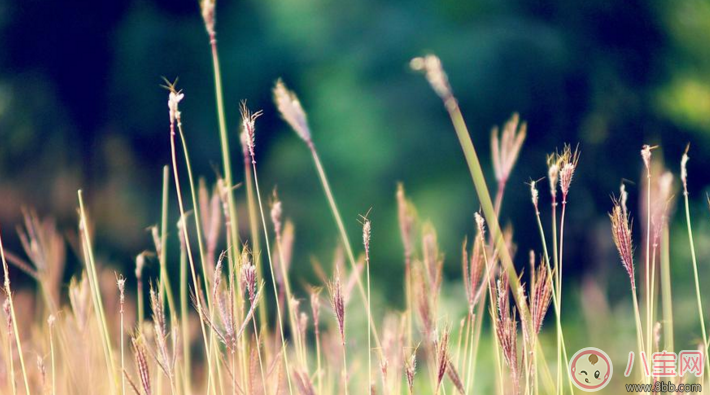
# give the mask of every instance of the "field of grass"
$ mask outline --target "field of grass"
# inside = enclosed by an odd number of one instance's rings
[[[372,236],[373,223],[364,212],[358,219],[363,239],[351,240],[346,229],[354,223],[340,212],[317,148],[319,132],[311,129],[303,104],[281,79],[271,89],[278,113],[303,142],[302,153],[313,158],[313,176],[321,184],[324,196],[321,204],[331,212],[340,245],[331,265],[312,264],[321,281],[296,287],[291,271],[295,229],[275,190],[265,190],[259,180],[259,112],[242,101],[239,136],[226,123],[213,0],[202,0],[201,9],[211,49],[222,165],[212,186],[193,172],[180,103],[191,99],[175,82],[165,80],[168,108],[164,134],[172,152],[162,175],[162,209],[159,223],[149,229],[154,248],[136,255],[135,273],[115,273],[95,260],[90,202],[77,192],[78,232],[68,238],[52,221],[27,210],[18,232],[24,252],[5,251],[1,239],[5,324],[0,326],[0,394],[365,394],[568,394],[585,392],[573,383],[580,370],[571,370],[571,359],[578,350],[591,346],[604,348],[614,365],[614,374],[601,393],[622,394],[626,383],[653,383],[661,379],[644,376],[643,358],[659,351],[708,350],[702,287],[694,241],[687,168],[690,147],[678,155],[680,174],[669,172],[653,155],[660,147],[647,145],[626,151],[638,156],[643,178],[621,182],[620,191],[610,191],[608,240],[618,248],[619,262],[611,276],[628,276],[628,301],[621,310],[611,312],[601,287],[584,283],[580,296],[565,287],[565,232],[585,224],[569,223],[567,210],[574,210],[575,171],[584,163],[583,147],[561,143],[545,158],[548,174],[529,174],[530,215],[520,221],[536,221],[540,246],[532,251],[516,251],[514,228],[500,224],[507,183],[515,165],[526,139],[527,125],[516,113],[490,136],[494,179],[487,179],[454,92],[439,58],[433,55],[413,58],[409,66],[424,76],[449,116],[471,178],[481,210],[463,214],[475,222],[476,234],[461,236],[460,256],[446,258],[460,263],[462,282],[448,282],[443,273],[444,260],[433,225],[420,219],[402,184],[396,192],[400,233],[381,240]],[[370,251],[395,240],[401,243],[405,307],[397,311],[373,296]],[[670,262],[670,214],[676,205],[683,212],[687,236],[679,248],[690,253],[689,263]],[[672,293],[679,286],[693,299],[682,303],[683,325],[701,337],[676,340],[673,307],[679,303]],[[9,271],[20,270],[35,281],[35,295],[14,295]],[[85,265],[67,286],[63,283],[66,246],[70,245]],[[634,228],[626,184],[637,182],[641,205]],[[708,384],[707,375],[663,378],[676,384]],[[692,283],[673,282],[671,264],[687,272]],[[155,279],[143,273],[148,261],[159,264],[159,275]],[[241,144],[243,158],[230,158],[229,144]],[[629,351],[636,355],[630,376],[624,377]],[[238,216],[237,203],[244,201],[248,209],[248,217]],[[584,314],[595,317],[585,324],[568,319]],[[170,260],[169,247],[179,251],[179,261]],[[566,315],[562,307],[583,311]],[[579,334],[604,333],[604,339]]]

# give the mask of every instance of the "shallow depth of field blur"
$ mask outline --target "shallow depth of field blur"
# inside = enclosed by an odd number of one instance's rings
[[[500,222],[513,227],[518,271],[528,273],[528,250],[542,251],[527,181],[547,176],[545,156],[568,143],[579,147],[581,155],[568,200],[565,236],[563,325],[568,354],[590,345],[604,349],[613,359],[618,380],[636,341],[628,279],[613,243],[608,213],[622,180],[626,180],[636,248],[637,282],[642,283],[644,170],[639,152],[643,144],[659,145],[652,159],[675,174],[670,233],[676,351],[696,348],[702,341],[679,178],[681,156],[690,142],[689,191],[700,283],[710,279],[710,213],[706,196],[710,188],[710,3],[698,0],[678,1],[436,1],[240,1],[218,0],[217,31],[235,184],[244,181],[238,103],[245,98],[251,109],[265,112],[257,122],[257,159],[262,196],[277,188],[286,216],[295,223],[296,233],[290,276],[296,295],[307,300],[305,284],[318,283],[313,261],[329,268],[340,239],[307,148],[277,113],[271,90],[279,77],[299,95],[351,241],[361,251],[361,214],[372,220],[371,265],[373,315],[405,308],[404,272],[395,193],[401,181],[421,220],[433,223],[445,260],[441,304],[460,315],[436,317],[441,324],[451,324],[453,338],[466,311],[461,269],[460,243],[475,236],[474,214],[480,205],[460,146],[444,108],[423,77],[409,68],[410,58],[433,52],[441,58],[476,146],[491,189],[495,190],[490,153],[490,130],[517,112],[528,124],[528,135],[507,186]],[[161,77],[176,79],[186,97],[180,104],[194,172],[213,184],[222,167],[209,44],[197,1],[137,0],[74,2],[34,1],[0,2],[0,227],[6,251],[22,254],[22,245],[14,228],[22,224],[22,209],[34,209],[42,217],[53,216],[70,241],[77,239],[77,189],[83,189],[94,232],[94,249],[99,266],[126,275],[129,293],[135,293],[135,255],[154,246],[147,228],[160,222],[162,167],[170,163],[168,101]],[[177,202],[171,185],[168,265],[178,271]],[[489,386],[495,371],[490,362],[492,336],[485,324],[477,372]],[[551,306],[541,336],[552,370],[555,362],[554,311]],[[36,283],[11,265],[13,287],[19,301],[35,292]],[[236,195],[242,235],[250,233],[244,188],[239,186]],[[68,243],[66,282],[84,266]],[[541,205],[549,232],[549,194],[546,180],[540,183]],[[160,268],[154,258],[146,268],[146,277],[157,278]],[[710,315],[710,295],[703,294],[706,320]],[[367,333],[352,333],[364,345]],[[366,320],[353,314],[353,324]]]

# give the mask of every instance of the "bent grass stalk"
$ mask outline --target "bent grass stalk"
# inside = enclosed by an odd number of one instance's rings
[[[332,213],[334,217],[351,266],[352,272],[357,272],[357,265],[350,242],[348,237],[338,208],[332,193],[329,182],[326,175],[315,146],[310,140],[308,144],[320,179],[326,195]],[[377,331],[375,322],[371,318],[371,312],[367,303],[368,298],[360,276],[356,274],[355,279],[364,305],[366,306],[369,325],[369,329],[374,337],[377,348],[381,354],[382,347]]]
[[[334,198],[326,175],[319,156],[311,136],[311,132],[307,122],[306,115],[298,99],[293,92],[288,91],[282,81],[278,80],[273,91],[275,100],[279,110],[283,118],[306,144],[310,151],[330,208],[333,215],[353,273],[358,273],[357,264],[341,216]],[[382,359],[382,346],[377,331],[375,322],[371,318],[371,312],[368,306],[366,292],[359,275],[355,275],[356,282],[363,304],[366,308],[366,312],[370,325],[369,329],[374,337],[377,348],[380,354],[380,359]]]

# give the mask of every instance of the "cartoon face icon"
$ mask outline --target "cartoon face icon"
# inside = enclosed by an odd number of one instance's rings
[[[613,366],[609,357],[605,352],[597,348],[589,347],[578,351],[572,358],[570,362],[570,372],[572,380],[576,387],[586,392],[594,392],[602,389],[609,383],[613,373]]]

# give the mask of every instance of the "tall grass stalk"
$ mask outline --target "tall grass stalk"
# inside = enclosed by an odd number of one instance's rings
[[[190,158],[181,121],[181,117],[177,116],[177,126],[183,150],[191,197],[193,205],[193,211],[192,215],[194,220],[197,243],[205,289],[210,290],[208,271],[207,273],[207,265],[212,263],[205,260],[204,242],[201,227],[201,217],[195,184],[192,171]],[[218,353],[218,348],[215,337],[214,332],[210,330],[208,354],[213,358],[213,354]],[[208,313],[213,320],[214,318],[214,311],[210,292],[204,292],[208,307]],[[218,361],[214,365],[217,376],[217,383],[221,386],[223,381],[219,379],[221,376],[221,365]],[[241,376],[246,379],[246,372]],[[245,359],[243,361],[247,360],[243,352],[242,355]],[[232,373],[236,376],[236,371]],[[244,362],[241,366],[245,366]]]
[[[244,131],[248,137],[252,171],[259,210],[261,218],[266,249],[273,289],[275,298],[279,328],[282,346],[282,352],[288,385],[290,394],[293,394],[291,375],[284,331],[283,318],[278,295],[276,276],[274,269],[267,225],[261,197],[257,172],[254,148],[254,141],[255,137],[254,122],[261,113],[259,112],[252,114],[246,107],[246,103],[242,101],[242,114],[244,127]],[[282,259],[281,263],[283,267],[284,262]]]
[[[212,375],[213,369],[212,355],[210,346],[204,321],[201,317],[205,314],[199,294],[199,281],[196,273],[186,221],[186,213],[183,201],[177,165],[177,158],[175,138],[175,120],[179,117],[178,104],[183,97],[182,93],[171,91],[169,104],[171,109],[170,130],[170,135],[171,155],[174,180],[180,214],[181,228],[184,241],[185,251],[189,264],[191,273],[194,291],[196,295],[195,302],[200,318],[200,325],[204,343],[208,375],[208,394],[211,391],[213,395],[216,395],[216,390],[211,386],[213,379]],[[186,310],[187,300],[183,300],[183,310]],[[188,292],[184,288],[182,292]],[[209,297],[209,291],[206,296]]]
[[[363,242],[365,253],[365,258],[367,289],[367,308],[368,312],[371,311],[370,267],[370,249],[371,227],[371,223],[365,216],[363,226]],[[372,347],[371,343],[372,333],[368,329],[368,347],[367,351],[368,359],[368,387],[373,386],[372,375]],[[373,327],[371,322],[372,318],[371,314],[368,314],[368,327]]]
[[[448,78],[443,70],[440,60],[432,54],[424,58],[417,58],[412,61],[412,67],[426,72],[427,78],[435,91],[441,98],[448,113],[461,146],[480,202],[485,219],[489,226],[499,257],[504,269],[508,272],[512,289],[520,289],[520,282],[509,251],[504,239],[479,160],[461,111],[448,83]],[[527,305],[520,298],[517,292],[512,292],[518,308],[527,321],[531,321]]]
[[[548,172],[548,180],[550,185],[551,207],[552,247],[554,267],[556,271],[559,266],[557,229],[557,208],[558,204],[557,199],[557,183],[559,176],[559,155],[552,154],[547,156]],[[562,334],[558,327],[556,335],[557,346],[556,350],[557,354],[557,371],[556,394],[560,395],[562,392]],[[561,321],[561,313],[560,308],[555,308],[556,321]],[[559,280],[556,273],[554,278],[555,290],[553,294],[557,293],[557,284]],[[546,260],[549,268],[550,259],[548,254]]]
[[[179,235],[183,240],[180,244],[180,255],[179,259],[180,269],[180,303],[182,352],[183,365],[185,373],[184,378],[184,388],[187,393],[192,393],[191,373],[191,351],[189,333],[189,322],[188,274],[187,270],[188,262],[184,238],[182,236],[182,227],[185,226],[184,221],[184,216],[179,221]]]
[[[126,384],[125,380],[125,376],[124,372],[126,372],[125,366],[124,323],[124,316],[125,294],[125,287],[126,279],[122,276],[117,277],[117,284],[119,292],[119,313],[120,319],[119,323],[120,349],[121,373],[121,391],[122,395],[125,395]]]
[[[275,239],[280,263],[279,266],[281,273],[284,289],[286,296],[286,308],[289,319],[289,325],[294,336],[294,344],[298,358],[305,367],[307,362],[305,350],[301,341],[301,336],[296,335],[299,331],[297,323],[296,313],[292,305],[293,295],[288,277],[282,239],[282,210],[281,203],[278,199],[274,191],[274,200],[271,212],[271,216],[274,227]],[[273,280],[276,281],[276,276]],[[276,297],[278,300],[278,293]]]
[[[351,245],[348,237],[338,208],[332,193],[329,182],[314,144],[311,141],[308,145],[312,155],[321,183],[323,187],[332,213],[337,225],[341,239],[345,247],[346,253],[352,269],[355,274],[358,270],[357,265]],[[382,348],[375,323],[372,319],[370,309],[368,303],[368,298],[360,276],[356,275],[356,281],[363,303],[366,307],[366,313],[368,317],[369,329],[374,337],[375,342],[377,349],[381,352]]]
[[[170,175],[169,166],[165,165],[163,169],[162,200],[161,208],[160,243],[159,259],[160,269],[160,283],[162,290],[166,297],[171,314],[171,325],[176,326],[175,320],[176,306],[173,292],[168,273],[167,264],[167,238],[169,199],[169,183]]]
[[[652,214],[651,201],[651,171],[650,167],[651,155],[651,147],[648,145],[644,145],[641,154],[646,170],[646,240],[645,263],[645,276],[646,316],[646,345],[647,355],[651,356],[653,349],[652,350],[653,329],[653,316],[652,309],[653,297],[651,281],[651,218]]]
[[[110,341],[109,332],[100,291],[100,287],[97,274],[86,214],[84,206],[82,190],[78,190],[78,198],[80,209],[80,229],[83,234],[85,261],[87,268],[87,272],[92,293],[94,308],[102,339],[107,369],[112,380],[110,380],[112,392],[114,392],[118,381],[116,376],[113,353]]]
[[[358,272],[357,265],[351,245],[340,213],[336,203],[327,177],[314,143],[305,113],[298,99],[294,93],[288,90],[281,80],[278,80],[274,89],[274,97],[279,110],[282,116],[306,144],[310,151],[321,183],[325,193],[331,211],[336,223],[341,240],[345,248],[347,257],[350,263],[353,274]],[[355,275],[356,283],[368,317],[369,329],[374,337],[376,346],[382,357],[382,347],[377,331],[375,322],[371,318],[371,312],[368,306],[368,299],[360,275]]]
[[[256,198],[254,188],[254,184],[251,172],[251,161],[246,142],[243,142],[244,173],[246,188],[247,205],[249,216],[249,221],[252,251],[257,252],[252,256],[257,272],[258,278],[263,278],[263,269],[261,255],[261,237],[258,223],[259,219],[256,206]],[[268,329],[268,307],[266,302],[266,298],[260,298],[258,309],[259,316],[259,320],[261,324],[261,329],[265,334]],[[265,354],[269,354],[268,349],[269,345],[268,342],[264,342],[264,346]]]
[[[692,261],[697,303],[698,307],[698,314],[700,321],[703,340],[703,355],[706,365],[705,372],[710,372],[710,361],[707,357],[708,349],[708,340],[705,323],[700,289],[696,255],[690,218],[689,195],[687,185],[687,167],[689,144],[681,160],[681,178],[683,186],[684,203],[687,228]]]
[[[662,294],[662,300],[664,340],[664,349],[674,353],[674,329],[673,314],[672,291],[671,282],[670,259],[670,241],[668,225],[664,223],[661,238],[661,255],[660,259],[661,265],[661,271],[660,275]]]
[[[239,259],[239,255],[236,249],[239,244],[239,234],[236,205],[233,193],[233,180],[229,147],[229,141],[223,96],[223,88],[219,55],[216,36],[215,23],[215,0],[201,0],[202,15],[204,20],[209,39],[212,59],[215,94],[217,113],[219,128],[221,152],[223,161],[224,178],[226,190],[228,191],[228,207],[230,218],[229,231],[230,229],[230,246],[234,255],[230,255],[232,263],[236,263]]]
[[[56,395],[56,368],[55,359],[54,346],[53,331],[56,319],[54,315],[50,314],[47,322],[48,326],[50,347],[50,353],[51,365],[52,373],[51,371],[52,377],[51,379],[52,383],[52,395]]]
[[[219,128],[221,150],[223,165],[225,188],[227,195],[227,200],[229,216],[229,244],[227,249],[229,253],[229,270],[230,276],[235,273],[236,267],[241,266],[240,256],[237,251],[240,243],[237,212],[233,189],[234,183],[233,181],[229,141],[223,95],[223,88],[219,55],[216,36],[215,0],[201,0],[200,4],[205,27],[208,34],[211,52],[217,113]],[[244,380],[247,376],[248,354],[246,343],[246,337],[241,337],[242,376]],[[239,283],[237,287],[238,293],[238,305],[242,305],[243,291]],[[241,318],[241,314],[237,315],[236,306],[234,314]]]
[[[30,390],[28,378],[24,360],[22,345],[20,339],[20,335],[18,330],[17,319],[15,312],[12,292],[11,290],[8,265],[5,257],[5,253],[1,234],[0,236],[0,256],[2,261],[4,276],[4,291],[9,304],[10,316],[12,320],[12,330],[14,337],[20,362],[26,394],[30,395]],[[9,360],[13,359],[12,353],[10,351]],[[14,371],[10,381],[14,382]],[[14,389],[14,384],[13,385],[13,391]]]
[[[634,309],[637,338],[639,353],[644,352],[644,345],[642,331],[642,326],[639,309],[639,305],[637,295],[637,291],[636,287],[635,282],[633,282],[631,292],[632,290],[633,305]],[[642,381],[645,382],[647,381],[647,377],[643,373],[643,369],[641,369],[639,373]],[[641,358],[639,358],[639,362],[643,363]],[[645,355],[649,355],[647,351]]]
[[[558,378],[557,386],[561,386],[560,382],[562,367],[561,356],[564,357],[566,371],[569,371],[569,361],[567,356],[563,332],[561,324],[561,312],[556,292],[552,291],[553,306],[555,310],[555,318],[557,337],[558,367],[557,366]],[[545,233],[542,225],[538,202],[538,192],[536,188],[536,182],[532,180],[531,186],[533,205],[535,210],[536,220],[541,239],[546,270],[550,279],[555,278],[551,265],[550,258],[548,251]],[[573,393],[571,378],[567,375],[568,380],[570,387],[570,393]],[[561,392],[563,390],[559,388],[557,390]],[[553,212],[555,210],[553,205]]]

